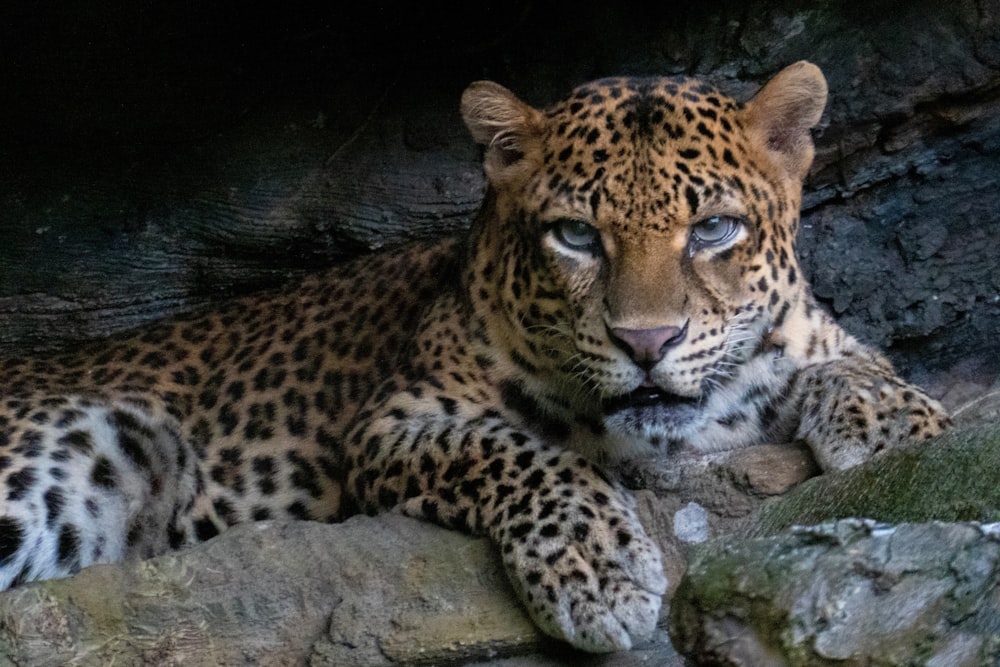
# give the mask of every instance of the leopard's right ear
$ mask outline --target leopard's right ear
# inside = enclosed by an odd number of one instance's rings
[[[461,111],[465,123],[476,142],[486,147],[485,166],[488,177],[492,180],[498,180],[511,171],[529,155],[537,145],[542,133],[542,113],[521,101],[507,89],[491,81],[479,81],[471,84],[462,95]]]

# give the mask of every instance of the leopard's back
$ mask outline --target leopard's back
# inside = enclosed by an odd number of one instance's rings
[[[44,555],[71,568],[136,555],[144,556],[206,539],[236,522],[284,517],[336,520],[342,517],[343,435],[359,408],[383,382],[405,364],[413,336],[430,303],[455,284],[456,244],[450,241],[417,244],[360,259],[308,279],[293,288],[241,298],[213,310],[182,316],[51,356],[8,359],[0,363],[4,397],[0,398],[0,476],[7,488],[17,488],[6,508],[8,534],[39,535]],[[165,501],[169,509],[133,514],[124,509],[95,518],[101,506],[147,506],[153,489],[188,489]],[[85,516],[92,524],[129,526],[121,540],[99,547],[86,544]],[[0,564],[14,581],[57,570],[40,564],[35,574],[5,561],[0,548]],[[22,525],[18,517],[31,515],[13,502],[47,508],[42,524]],[[123,432],[122,415],[131,415],[141,426]],[[19,553],[20,539],[8,542],[11,554]],[[155,448],[175,454],[152,455]]]

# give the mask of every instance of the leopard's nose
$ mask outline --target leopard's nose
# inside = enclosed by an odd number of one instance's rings
[[[630,357],[637,366],[646,371],[650,370],[663,359],[669,348],[680,344],[687,335],[687,322],[683,327],[668,326],[648,329],[633,329],[613,327],[608,327],[608,334],[612,341]]]

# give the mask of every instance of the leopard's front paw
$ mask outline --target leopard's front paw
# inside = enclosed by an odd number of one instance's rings
[[[803,371],[799,379],[802,386],[802,414],[797,436],[810,446],[819,464],[824,470],[849,468],[864,462],[880,452],[927,439],[942,432],[951,421],[942,406],[920,390],[872,363],[870,368],[855,359],[816,365]]]
[[[496,535],[508,575],[533,619],[542,630],[583,650],[598,652],[629,649],[634,641],[648,637],[654,630],[667,583],[659,549],[649,538],[635,515],[632,499],[625,492],[604,484],[566,485],[548,494],[529,494],[519,511],[516,503]]]

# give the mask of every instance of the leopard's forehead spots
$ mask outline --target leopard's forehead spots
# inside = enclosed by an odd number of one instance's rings
[[[620,121],[623,130],[637,136],[655,137],[661,128],[669,134],[677,129],[669,126],[659,127],[673,116],[680,115],[686,124],[701,120],[716,121],[720,112],[727,112],[737,109],[739,105],[712,87],[697,81],[680,78],[615,78],[596,81],[575,89],[571,96],[548,111],[549,118],[561,117],[569,122],[592,119]]]
[[[738,112],[741,105],[700,81],[671,78],[618,78],[599,80],[576,89],[572,95],[547,111],[548,131],[545,140],[543,186],[550,193],[549,205],[573,208],[596,219],[601,206],[615,211],[609,223],[620,232],[650,228],[660,230],[696,217],[708,201],[725,197],[723,191],[740,189],[739,171],[746,160]]]

